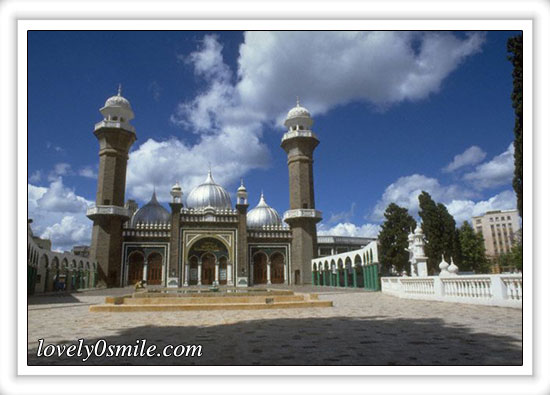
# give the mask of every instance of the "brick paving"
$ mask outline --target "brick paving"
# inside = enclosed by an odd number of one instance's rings
[[[522,365],[522,311],[518,309],[402,299],[376,292],[348,289],[309,287],[292,287],[297,292],[317,292],[321,300],[333,300],[334,308],[274,310],[153,312],[125,313],[90,313],[89,305],[103,303],[105,296],[132,293],[132,288],[99,290],[67,295],[34,296],[29,299],[28,316],[28,365],[305,365]],[[201,344],[203,354],[201,358],[92,357],[85,363],[79,358],[38,358],[36,354],[39,338],[44,338],[45,344],[56,343],[74,344],[82,337],[87,345],[104,338],[108,344],[136,344],[137,339],[147,339],[147,343],[162,347],[167,344]]]

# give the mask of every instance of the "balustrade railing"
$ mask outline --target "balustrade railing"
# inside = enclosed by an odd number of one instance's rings
[[[507,275],[498,274],[494,275],[463,275],[448,277],[431,276],[425,277],[381,277],[382,292],[405,298],[446,301],[450,302],[469,303],[521,308],[523,295],[522,282],[522,274]]]

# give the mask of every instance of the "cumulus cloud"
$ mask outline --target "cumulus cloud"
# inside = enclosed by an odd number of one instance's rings
[[[80,244],[90,244],[92,222],[85,216],[86,210],[93,202],[75,194],[74,190],[64,186],[61,176],[47,187],[40,187],[28,183],[28,216],[33,219],[33,232],[43,238],[50,238],[52,242],[52,248],[56,250],[70,250],[73,245]]]
[[[41,238],[44,238],[52,240],[53,248],[60,250],[70,250],[73,246],[81,244],[89,244],[90,242],[91,230],[89,224],[82,223],[76,216],[63,216],[61,221],[50,226],[46,227],[45,231],[41,234]]]
[[[386,188],[381,198],[377,203],[371,216],[373,220],[383,220],[383,215],[388,205],[393,202],[400,206],[408,209],[411,215],[417,215],[419,208],[418,195],[423,191],[428,192],[436,202],[448,202],[457,199],[464,199],[476,196],[474,192],[455,184],[447,185],[441,185],[437,179],[418,174],[414,174],[409,176],[401,177]]]
[[[475,202],[471,200],[454,200],[447,204],[446,206],[450,214],[454,216],[458,226],[464,221],[471,221],[472,216],[478,216],[492,210],[501,210],[516,209],[516,196],[514,192],[510,190],[506,190],[486,200]]]
[[[162,199],[168,199],[169,188],[176,179],[188,190],[205,176],[206,163],[211,162],[216,179],[223,184],[233,182],[250,170],[268,166],[270,162],[269,150],[262,142],[263,127],[277,125],[283,132],[282,119],[293,104],[297,95],[313,114],[320,114],[355,100],[383,109],[400,102],[423,99],[439,90],[444,79],[469,56],[479,51],[484,41],[484,35],[480,33],[468,33],[464,38],[448,32],[245,32],[244,43],[240,46],[236,74],[224,61],[222,53],[223,47],[215,35],[206,35],[198,49],[189,55],[179,54],[177,58],[184,65],[193,67],[195,75],[207,84],[193,99],[178,104],[171,118],[172,123],[199,136],[193,143],[178,137],[165,141],[148,140],[131,153],[128,170],[128,186],[131,197],[147,200],[154,184]]]
[[[321,223],[318,227],[318,235],[342,236],[363,237],[372,237],[376,238],[381,229],[379,225],[369,223],[359,226],[349,222],[343,222],[331,227],[327,227],[327,226]]]
[[[447,173],[452,172],[460,168],[467,166],[475,165],[479,163],[485,159],[486,153],[480,147],[476,146],[471,146],[462,153],[455,156],[452,162],[451,162],[445,167],[442,170]]]
[[[464,175],[464,180],[470,183],[478,189],[484,189],[491,188],[507,184],[511,185],[514,171],[514,150],[513,143],[511,143],[505,152],[494,157],[491,161],[478,165],[473,172],[468,173]]]
[[[97,179],[97,174],[95,170],[90,166],[85,166],[79,170],[78,175],[87,178]]]

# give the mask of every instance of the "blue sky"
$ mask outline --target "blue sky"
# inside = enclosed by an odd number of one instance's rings
[[[513,110],[511,106],[512,68],[506,53],[506,40],[517,32],[49,32],[28,33],[28,92],[29,214],[36,234],[51,238],[56,249],[68,249],[75,244],[89,243],[92,225],[83,212],[95,199],[99,147],[92,126],[102,118],[98,110],[121,82],[124,96],[132,102],[138,139],[130,153],[126,197],[145,203],[155,187],[160,199],[166,203],[170,186],[178,179],[187,193],[205,178],[210,161],[215,179],[233,195],[243,176],[252,208],[257,203],[262,188],[268,202],[282,214],[288,207],[288,176],[285,153],[280,147],[284,117],[299,95],[301,104],[314,115],[313,129],[321,141],[316,151],[314,167],[316,206],[325,216],[319,227],[320,233],[375,236],[385,207],[393,200],[416,215],[418,191],[427,189],[437,201],[444,202],[458,223],[491,209],[515,208],[515,196],[511,188],[513,165]]]

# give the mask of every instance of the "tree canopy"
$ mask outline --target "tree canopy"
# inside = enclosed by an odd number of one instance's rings
[[[392,265],[400,272],[407,267],[409,257],[409,253],[405,250],[408,246],[408,233],[416,227],[416,222],[409,214],[406,208],[401,207],[394,203],[390,203],[384,212],[385,221],[382,225],[378,238],[379,240],[381,260],[384,272],[389,273]]]

